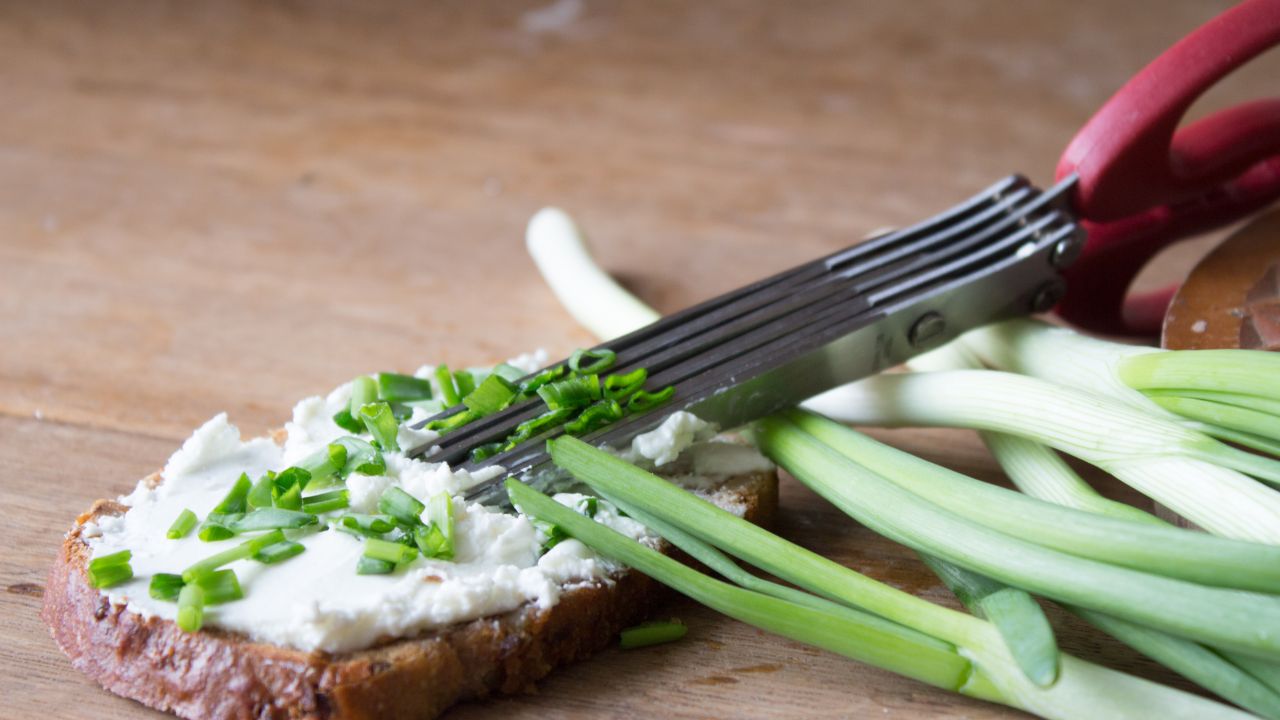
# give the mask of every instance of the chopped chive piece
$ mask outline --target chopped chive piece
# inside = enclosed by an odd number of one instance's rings
[[[538,395],[542,398],[550,410],[583,407],[591,404],[601,398],[601,390],[598,376],[594,375],[578,376],[545,385],[537,390]]]
[[[91,584],[96,588],[104,588],[113,586],[132,578],[133,572],[129,562],[131,558],[131,551],[123,550],[118,552],[92,559],[88,566],[88,573]]]
[[[205,605],[213,605],[243,599],[243,592],[234,571],[228,569],[224,569],[201,575],[195,582],[203,592],[203,600]]]
[[[615,400],[606,400],[594,404],[587,408],[574,420],[566,424],[565,431],[572,435],[580,435],[585,434],[620,419],[623,415],[622,406]]]
[[[365,428],[362,422],[355,419],[348,408],[344,408],[333,416],[333,422],[342,429],[354,434],[359,434],[365,432]]]
[[[403,490],[397,487],[389,487],[381,496],[378,503],[379,512],[407,525],[414,526],[421,524],[421,514],[427,508],[424,504]]]
[[[198,522],[198,519],[194,512],[189,509],[183,509],[171,525],[166,534],[167,539],[179,539],[188,535]]]
[[[652,621],[622,630],[620,637],[620,648],[625,649],[631,649],[676,641],[685,636],[687,632],[687,626],[677,621]]]
[[[347,455],[346,463],[340,474],[344,479],[354,472],[370,476],[376,476],[385,474],[385,461],[380,452],[369,443],[361,439],[350,437],[345,437],[337,439],[336,444],[341,444],[346,449]]]
[[[397,438],[399,426],[387,402],[377,402],[364,405],[359,412],[359,417],[382,450],[387,451],[396,451],[400,450]]]
[[[208,519],[200,524],[197,535],[201,541],[210,542],[225,540],[235,536],[235,532],[228,526]]]
[[[416,548],[396,542],[373,538],[367,538],[365,544],[364,557],[381,560],[398,565],[410,562],[418,557],[418,552]]]
[[[158,573],[152,576],[149,586],[149,595],[154,599],[172,601],[177,599],[181,590],[185,583],[181,575],[166,573]]]
[[[569,537],[567,533],[559,526],[554,524],[534,519],[532,522],[536,530],[546,537],[541,546],[543,552],[550,550],[561,542]]]
[[[558,365],[542,371],[525,381],[519,385],[519,390],[522,395],[532,395],[542,386],[560,379],[567,371],[566,365]]]
[[[232,530],[239,533],[278,529],[295,529],[318,523],[318,518],[314,515],[306,512],[276,508],[262,508],[250,512],[231,526]]]
[[[413,409],[407,405],[399,403],[389,403],[392,415],[396,419],[397,423],[403,423],[412,417]]]
[[[179,628],[187,632],[196,632],[201,628],[203,619],[204,599],[204,592],[197,584],[189,583],[180,590],[178,597],[178,609],[176,622]]]
[[[570,357],[568,363],[569,368],[577,375],[589,375],[598,374],[612,367],[616,360],[616,352],[605,348],[597,349],[578,349]]]
[[[314,515],[341,509],[349,507],[349,492],[345,489],[340,489],[303,498],[303,511]]]
[[[352,388],[348,412],[356,420],[360,420],[360,410],[364,405],[376,402],[378,398],[378,391],[377,384],[372,377],[362,375],[352,380]]]
[[[341,517],[341,525],[348,529],[354,530],[363,535],[382,535],[395,529],[393,517],[381,515],[347,514]]]
[[[310,481],[310,472],[300,467],[292,466],[277,474],[273,480],[272,493],[272,503],[275,507],[290,510],[301,510],[301,491]]]
[[[276,472],[268,471],[254,483],[247,496],[247,505],[250,510],[272,507],[272,500],[274,481],[276,477]]]
[[[560,424],[569,418],[574,413],[572,408],[560,408],[542,414],[517,426],[515,435],[531,437]]]
[[[621,402],[624,401],[637,391],[641,389],[648,376],[648,371],[644,368],[638,368],[630,372],[622,375],[611,375],[604,380],[604,397]]]
[[[453,373],[453,375],[459,397],[464,398],[469,394],[475,390],[477,384],[474,374],[467,370],[461,370]]]
[[[445,408],[453,407],[462,401],[454,381],[454,377],[447,365],[442,365],[436,367],[434,371],[434,375],[437,381],[440,386]]]
[[[284,541],[283,531],[277,529],[194,563],[183,571],[182,576],[187,582],[191,582],[204,575],[232,562],[250,557],[266,547]]]
[[[242,473],[222,501],[213,509],[213,513],[225,514],[245,512],[247,495],[253,484],[246,474]]]
[[[303,485],[304,489],[311,487],[322,487],[330,483],[345,467],[347,459],[347,449],[344,445],[334,442],[317,451],[300,462],[298,467],[309,473],[309,481]]]
[[[575,505],[575,509],[580,513],[585,515],[590,518],[594,518],[598,510],[598,498],[591,496],[587,496],[579,500]]]
[[[474,420],[478,417],[475,413],[467,409],[445,418],[431,421],[426,425],[426,429],[439,432],[442,434]]]
[[[507,363],[501,363],[493,368],[492,374],[500,377],[515,386],[527,373]]]
[[[426,379],[404,374],[385,372],[381,372],[376,375],[377,395],[378,399],[393,403],[401,403],[413,401],[432,399],[433,395],[430,381]]]
[[[366,556],[361,556],[358,561],[356,570],[357,574],[364,575],[372,575],[389,574],[395,571],[395,564],[387,561]]]
[[[650,393],[641,389],[629,398],[627,402],[627,410],[632,413],[643,412],[660,405],[671,399],[675,395],[675,390],[674,386],[669,386],[654,393]]]
[[[517,393],[516,388],[507,380],[496,374],[487,377],[475,390],[464,397],[462,401],[476,416],[481,417],[495,413],[500,411],[508,406]]]
[[[429,525],[415,529],[413,537],[415,543],[424,557],[452,560],[454,556],[454,517],[452,500],[448,493],[442,492],[433,496],[427,506]]]
[[[252,557],[259,562],[266,564],[275,564],[293,557],[304,552],[305,548],[301,543],[287,540],[266,546],[257,551]]]
[[[480,462],[501,452],[505,449],[507,443],[500,441],[497,442],[485,443],[473,449],[470,454],[470,460],[473,462]]]

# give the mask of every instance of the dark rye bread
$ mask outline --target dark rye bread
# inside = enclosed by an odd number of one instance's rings
[[[84,524],[104,515],[123,513],[124,505],[100,499],[69,532],[49,576],[42,615],[54,638],[76,667],[113,693],[186,718],[237,718],[428,719],[463,700],[527,691],[554,668],[586,658],[610,645],[621,629],[648,618],[671,591],[640,573],[628,571],[565,591],[556,605],[543,611],[529,603],[506,614],[487,617],[349,653],[305,652],[253,641],[242,635],[211,628],[195,633],[183,633],[171,621],[143,617],[111,603],[87,581],[86,569],[91,553],[81,534]],[[711,500],[758,523],[767,524],[777,505],[777,478],[773,470],[728,478],[707,495]],[[161,481],[158,472],[147,479],[153,483]]]

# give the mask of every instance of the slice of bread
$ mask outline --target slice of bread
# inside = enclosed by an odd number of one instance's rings
[[[111,602],[89,583],[86,570],[92,551],[81,535],[85,524],[107,515],[124,513],[126,506],[99,499],[68,534],[49,577],[41,616],[74,666],[113,693],[186,718],[337,718],[431,719],[459,701],[525,691],[555,668],[588,657],[610,645],[621,629],[648,618],[671,591],[633,570],[567,589],[556,604],[543,610],[530,603],[504,614],[486,617],[348,653],[308,652],[257,642],[239,634],[209,627],[196,633],[183,632],[171,621],[141,615]],[[777,476],[772,470],[728,477],[700,493],[717,504],[758,523],[768,523],[777,505]],[[158,472],[146,480],[152,484],[163,482]]]

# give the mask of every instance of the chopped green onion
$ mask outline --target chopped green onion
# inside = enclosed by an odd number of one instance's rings
[[[509,381],[496,374],[487,377],[475,390],[464,397],[462,401],[476,417],[481,417],[498,412],[507,407],[517,394],[516,388]]]
[[[475,413],[468,409],[463,410],[445,418],[430,421],[426,426],[426,429],[439,432],[442,434],[461,426],[479,417]]]
[[[671,399],[676,392],[674,386],[669,386],[654,393],[640,390],[630,397],[627,403],[627,412],[636,413],[643,412],[660,405]]]
[[[688,627],[678,621],[650,621],[621,631],[619,646],[623,649],[631,649],[672,642],[683,638],[687,633]]]
[[[389,574],[395,571],[396,565],[391,562],[366,556],[361,556],[358,561],[356,570],[357,574],[364,575],[374,575]]]
[[[402,403],[423,400],[432,399],[433,395],[430,381],[426,379],[398,373],[383,372],[376,375],[377,397],[382,400],[392,403]]]
[[[575,510],[590,518],[594,518],[598,510],[598,498],[591,496],[587,496],[579,500],[575,505]]]
[[[387,403],[383,402],[369,403],[360,409],[358,416],[364,423],[380,449],[384,451],[396,451],[400,450],[397,438],[399,426]]]
[[[588,407],[574,420],[565,425],[565,431],[572,435],[580,435],[585,434],[620,419],[623,415],[623,409],[616,400],[603,400]]]
[[[352,381],[350,402],[348,412],[356,420],[360,420],[360,411],[365,405],[376,402],[378,398],[378,390],[376,381],[371,377],[362,375]]]
[[[189,509],[183,509],[171,525],[166,534],[167,539],[179,539],[188,535],[198,522],[198,519],[194,512]]]
[[[606,348],[597,349],[581,349],[575,350],[568,360],[568,366],[575,375],[598,375],[613,366],[617,356],[615,352]],[[587,364],[583,365],[584,360]]]
[[[519,389],[520,393],[527,396],[535,393],[540,388],[547,384],[555,381],[559,379],[567,372],[567,368],[563,365],[558,365],[542,371],[520,384]]]
[[[413,413],[413,409],[407,405],[399,403],[389,403],[392,415],[398,423],[403,423],[412,417]]]
[[[642,388],[648,376],[647,368],[638,368],[623,375],[613,374],[604,379],[604,394],[606,398],[623,402],[633,394]]]
[[[178,598],[179,594],[185,583],[181,575],[166,573],[158,573],[152,576],[149,586],[149,594],[151,598],[159,600],[174,601]]]
[[[203,592],[203,600],[205,605],[213,605],[243,599],[243,592],[234,571],[225,569],[203,574],[195,580]]]
[[[412,526],[422,524],[421,515],[426,508],[424,504],[403,490],[397,487],[390,487],[383,492],[378,502],[378,509],[380,513],[391,516],[401,523]]]
[[[178,597],[178,605],[176,623],[181,630],[188,632],[196,632],[201,628],[203,619],[204,601],[204,593],[200,586],[194,583],[189,583],[180,590]]]
[[[280,508],[288,510],[301,510],[301,497],[302,485],[295,483],[282,483],[279,475],[273,485],[273,504],[276,508]]]
[[[471,451],[470,456],[470,461],[478,463],[503,451],[506,447],[507,443],[501,441],[497,442],[486,443],[478,446]]]
[[[537,391],[550,410],[584,407],[600,399],[601,391],[598,375],[586,375],[569,378],[542,386]]]
[[[88,566],[88,574],[91,584],[96,588],[104,588],[116,585],[132,578],[133,572],[130,565],[131,551],[123,550],[118,552],[98,557],[91,560]]]
[[[242,473],[220,503],[211,512],[222,514],[241,513],[246,511],[246,499],[252,484],[246,473]]]
[[[349,494],[347,489],[341,489],[302,498],[302,508],[304,512],[314,515],[341,509],[349,507]]]
[[[342,429],[354,434],[365,433],[365,428],[363,424],[353,416],[348,408],[344,408],[333,416],[333,422]]]
[[[377,476],[385,474],[385,461],[380,452],[369,443],[361,439],[350,437],[338,438],[336,443],[344,446],[347,453],[347,459],[340,476],[344,479],[354,472],[364,475]]]
[[[533,520],[532,524],[539,533],[546,538],[541,545],[541,549],[545,553],[570,536],[559,525],[539,520]]]
[[[211,519],[207,519],[200,524],[196,534],[200,540],[204,542],[214,542],[228,539],[235,536],[235,532],[228,525],[217,522]]]
[[[237,533],[253,532],[277,529],[295,529],[315,524],[319,521],[315,515],[308,512],[290,510],[279,508],[260,508],[249,513],[231,525],[231,529]]]
[[[304,552],[305,548],[301,543],[286,540],[281,542],[274,543],[258,550],[252,557],[256,560],[265,564],[275,564],[293,557]]]
[[[454,559],[454,511],[451,497],[445,491],[432,496],[427,506],[428,525],[414,529],[414,541],[424,557],[450,560]]]
[[[454,377],[447,365],[442,365],[436,367],[434,371],[435,378],[441,389],[445,408],[453,407],[461,402],[461,397],[455,384]]]
[[[381,535],[392,531],[396,527],[392,517],[383,515],[346,514],[340,518],[341,525],[348,529],[357,531],[360,535]]]
[[[532,419],[519,424],[508,442],[513,441],[517,444],[560,424],[572,416],[574,410],[570,408],[562,408],[546,412]]]
[[[418,557],[418,550],[414,547],[395,542],[374,538],[367,538],[365,542],[364,557],[386,561],[398,565],[404,564],[412,561]]]
[[[251,557],[265,547],[284,541],[283,531],[277,529],[194,563],[183,571],[182,576],[187,582],[191,582],[206,574],[232,562]]]
[[[248,493],[246,500],[248,508],[252,510],[263,508],[272,507],[273,490],[276,473],[272,471],[268,471],[258,479]]]
[[[465,370],[461,370],[453,373],[453,375],[459,397],[464,398],[469,394],[475,390],[477,384],[475,376],[471,371]]]
[[[303,489],[324,487],[332,482],[342,471],[346,465],[348,453],[346,446],[336,442],[327,445],[301,461],[297,466],[309,473],[309,481],[304,485]]]
[[[501,363],[494,367],[492,373],[500,377],[513,385],[518,385],[519,381],[527,375],[525,372],[507,363]]]

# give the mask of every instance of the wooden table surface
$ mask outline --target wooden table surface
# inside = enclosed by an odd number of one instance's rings
[[[852,242],[874,228],[903,224],[948,206],[1012,170],[1046,182],[1061,148],[1090,112],[1146,61],[1227,3],[987,2],[871,3],[605,2],[0,3],[0,474],[0,717],[137,718],[156,714],[103,692],[70,668],[37,618],[44,576],[64,529],[96,497],[119,495],[164,461],[192,428],[224,409],[250,435],[281,424],[293,402],[367,371],[495,361],[538,346],[560,355],[591,340],[558,307],[523,252],[523,224],[543,204],[566,207],[591,231],[601,260],[666,312]],[[536,695],[466,706],[453,717],[669,716],[688,717],[1008,717],[1009,710],[958,697],[747,628],[686,603],[670,608],[692,626],[687,640],[669,647],[606,654],[545,680]],[[951,600],[909,552],[870,534],[792,482],[785,483],[779,532],[892,584],[943,603]],[[962,432],[900,431],[881,435],[927,457],[990,480],[999,475],[972,435]],[[1168,682],[1170,675],[1054,612],[1067,648]],[[1263,95],[1280,68],[1270,57],[1209,98],[1215,104]],[[1164,257],[1145,283],[1184,273],[1203,243]],[[1110,494],[1134,498],[1103,480]]]

